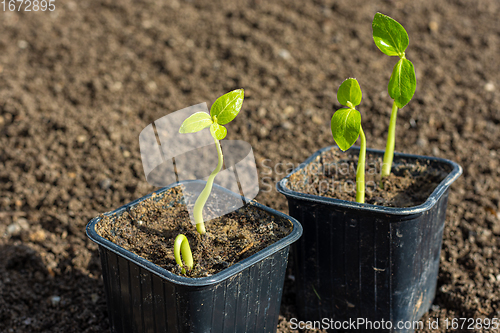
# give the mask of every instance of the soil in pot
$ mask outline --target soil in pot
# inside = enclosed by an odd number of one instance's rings
[[[119,216],[114,215],[108,216],[102,214],[102,220],[96,225],[96,230],[99,235],[163,268],[181,276],[179,265],[175,262],[173,247],[175,237],[182,232],[188,238],[195,263],[193,270],[187,272],[188,277],[206,277],[217,273],[254,254],[288,235],[292,230],[293,226],[288,220],[271,214],[250,204],[249,204],[221,217],[209,218],[217,215],[211,208],[210,202],[227,202],[224,197],[225,193],[213,191],[204,211],[205,222],[207,233],[201,237],[197,232],[195,227],[191,222],[185,203],[184,195],[190,195],[182,191],[183,186],[179,185],[143,201]]]
[[[365,177],[366,192],[365,203],[390,207],[411,207],[419,205],[425,202],[432,192],[446,176],[449,171],[441,169],[422,163],[409,163],[403,159],[393,163],[392,174],[383,180],[383,189],[379,187],[382,157],[367,153]],[[355,201],[356,197],[355,185],[358,156],[348,152],[344,153],[335,148],[325,151],[306,167],[290,176],[287,186],[292,190],[302,193],[327,197],[349,201]]]

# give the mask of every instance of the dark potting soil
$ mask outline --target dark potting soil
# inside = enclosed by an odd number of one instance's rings
[[[191,277],[206,277],[217,273],[271,245],[291,232],[293,227],[290,221],[284,218],[273,215],[255,206],[250,203],[229,214],[211,219],[205,219],[206,234],[202,236],[197,232],[189,217],[183,195],[190,195],[182,190],[182,186],[177,186],[165,192],[161,195],[155,195],[143,201],[133,208],[118,216],[114,215],[108,216],[102,215],[102,220],[97,224],[96,229],[99,235],[163,268],[182,276],[180,266],[176,264],[173,250],[174,240],[178,234],[184,234],[188,238],[194,260],[194,266],[192,270],[186,270],[186,276]],[[225,202],[224,194],[212,191],[211,196],[217,196],[216,202]],[[204,214],[207,210],[209,217],[211,208],[205,205]]]
[[[402,160],[393,163],[391,175],[383,178],[383,188],[379,187],[382,158],[368,153],[366,157],[365,182],[365,203],[390,207],[411,207],[424,203],[432,192],[446,176],[447,172],[419,162],[413,163]],[[355,201],[356,197],[355,185],[358,156],[349,152],[344,153],[333,147],[317,156],[315,160],[299,171],[291,175],[287,184],[290,189],[298,192],[350,201]]]
[[[110,332],[98,247],[83,232],[88,221],[102,212],[110,211],[157,189],[146,182],[141,161],[138,134],[154,120],[193,104],[213,101],[228,90],[245,88],[245,100],[240,114],[227,126],[229,139],[249,141],[255,153],[261,188],[257,201],[287,214],[287,199],[275,190],[275,184],[319,148],[334,144],[329,125],[334,111],[340,107],[335,94],[343,79],[354,76],[360,83],[364,96],[359,108],[369,148],[384,149],[392,102],[386,89],[396,58],[383,55],[373,42],[371,22],[377,10],[401,22],[411,39],[405,56],[413,62],[417,76],[417,89],[411,102],[397,113],[396,151],[447,158],[459,163],[465,172],[450,188],[436,299],[423,321],[463,318],[500,318],[500,73],[497,66],[500,61],[500,6],[498,0],[418,0],[337,0],[291,1],[234,0],[194,1],[73,0],[56,2],[55,12],[0,11],[0,267],[0,332],[77,332]],[[290,319],[309,320],[298,316],[295,306],[294,271],[288,269],[277,333],[296,333]],[[433,330],[426,326],[417,332],[449,333],[444,324]]]

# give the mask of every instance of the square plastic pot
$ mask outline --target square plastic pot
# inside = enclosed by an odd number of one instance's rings
[[[211,332],[215,333],[230,332],[276,332],[290,244],[297,240],[302,234],[302,227],[296,220],[279,212],[252,201],[248,203],[273,215],[285,218],[293,225],[293,230],[289,235],[257,253],[210,277],[196,278],[189,278],[176,275],[117,245],[98,235],[94,227],[102,220],[98,217],[89,222],[86,229],[88,237],[99,245],[104,284],[107,298],[111,331],[116,333],[141,332],[171,332],[186,333]],[[150,194],[104,215],[121,214],[151,196]],[[154,193],[160,194],[180,184],[175,183]],[[214,185],[213,191],[223,191],[232,195],[240,196]]]
[[[458,164],[445,159],[398,153],[394,156],[394,165],[405,162],[434,166],[446,171],[447,175],[422,205],[406,208],[385,207],[359,203],[301,193],[291,190],[286,186],[291,175],[300,171],[316,160],[317,156],[333,147],[326,147],[316,152],[295,170],[277,184],[278,191],[287,197],[290,215],[300,221],[304,229],[302,238],[292,247],[293,268],[296,279],[296,303],[300,320],[319,320],[327,318],[339,321],[363,319],[371,321],[391,321],[382,332],[413,332],[413,329],[398,329],[398,324],[420,319],[423,314],[429,310],[435,295],[449,187],[462,174],[462,169]],[[383,157],[383,151],[367,149],[367,153]],[[348,152],[358,155],[360,147],[353,147]],[[360,326],[360,331],[375,331],[367,326]]]

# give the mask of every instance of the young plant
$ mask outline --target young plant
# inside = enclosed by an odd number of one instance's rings
[[[389,56],[399,56],[399,60],[393,69],[388,88],[389,95],[394,100],[391,113],[386,148],[384,155],[381,176],[383,178],[390,175],[394,153],[396,119],[398,110],[404,107],[412,98],[416,89],[416,77],[413,64],[406,58],[405,51],[409,43],[409,37],[403,26],[393,19],[380,13],[376,13],[374,18],[372,24],[374,42],[383,53]]]
[[[187,237],[183,234],[179,234],[175,239],[174,244],[174,255],[176,262],[181,268],[181,273],[186,275],[186,271],[184,266],[187,266],[191,270],[194,264],[192,254]],[[182,260],[183,258],[186,265],[184,265]],[[182,254],[182,258],[181,257]]]
[[[202,235],[206,233],[202,212],[205,204],[211,192],[214,180],[216,176],[222,168],[223,164],[223,155],[219,141],[225,138],[228,130],[223,126],[233,120],[237,115],[241,109],[244,97],[244,89],[237,89],[226,94],[218,98],[211,107],[209,116],[206,112],[199,112],[195,113],[186,119],[182,124],[179,130],[180,133],[194,133],[209,127],[217,149],[218,157],[218,165],[210,175],[204,188],[196,200],[193,212],[197,231]]]
[[[366,138],[361,125],[361,113],[354,108],[361,103],[362,94],[358,81],[353,78],[349,78],[342,83],[338,90],[337,97],[340,104],[347,106],[347,108],[343,108],[336,111],[333,116],[331,122],[331,129],[334,140],[342,151],[346,151],[357,141],[358,137],[361,137],[360,149],[356,174],[356,201],[360,203],[364,203],[365,195],[365,168],[366,146]]]

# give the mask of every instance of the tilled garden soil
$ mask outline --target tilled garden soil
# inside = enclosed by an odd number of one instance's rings
[[[378,10],[403,23],[411,38],[406,54],[416,67],[417,89],[413,100],[398,114],[396,151],[449,158],[464,166],[464,173],[451,187],[442,252],[437,295],[432,309],[422,320],[464,318],[500,318],[500,73],[500,3],[496,0],[388,1],[338,0],[298,1],[220,1],[100,0],[76,1],[56,0],[54,12],[0,11],[0,332],[107,332],[109,325],[97,246],[85,237],[85,224],[92,218],[157,189],[146,182],[141,162],[138,135],[145,126],[169,113],[202,102],[210,103],[227,91],[244,87],[246,96],[240,115],[228,125],[228,139],[240,139],[251,143],[257,160],[261,189],[257,201],[287,213],[286,199],[273,188],[278,180],[318,149],[333,144],[329,120],[338,107],[336,90],[345,77],[357,77],[364,95],[359,108],[369,148],[384,149],[391,105],[386,86],[396,59],[381,54],[371,38],[371,20]],[[287,274],[278,332],[291,332],[290,319],[295,318],[293,272]],[[447,332],[443,324],[438,330],[424,329],[420,332]]]

